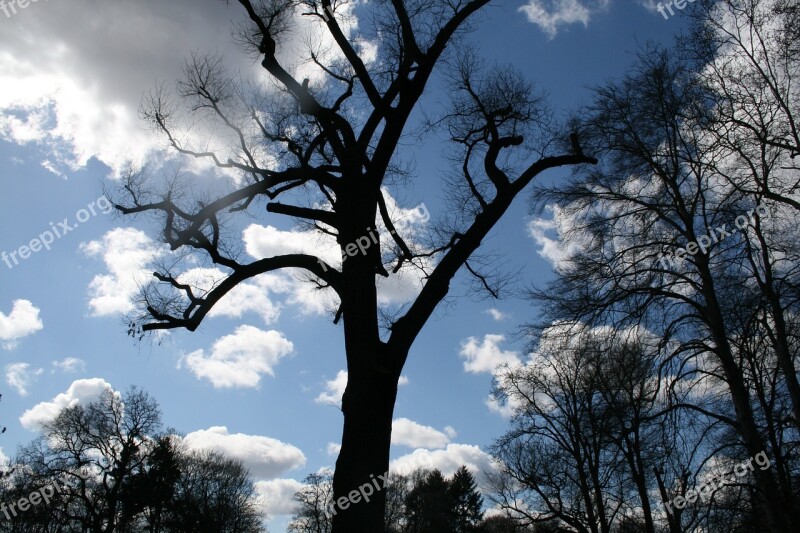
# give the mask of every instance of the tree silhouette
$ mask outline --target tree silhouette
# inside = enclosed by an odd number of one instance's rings
[[[163,85],[146,98],[141,112],[179,154],[209,161],[225,172],[238,174],[235,188],[192,196],[194,186],[172,178],[163,189],[147,172],[131,171],[115,204],[123,214],[153,213],[163,221],[162,239],[174,250],[196,255],[223,271],[223,279],[206,291],[180,279],[180,264],[164,265],[142,295],[142,315],[132,320],[132,333],[181,328],[194,331],[222,298],[240,284],[262,274],[288,269],[304,272],[316,286],[333,292],[339,302],[333,322],[343,322],[348,381],[342,402],[344,421],[342,443],[333,480],[334,499],[343,497],[388,469],[391,425],[399,377],[414,342],[462,269],[493,296],[498,296],[498,283],[469,260],[514,200],[540,173],[552,168],[597,162],[554,125],[540,94],[513,69],[485,69],[465,42],[471,20],[490,0],[395,0],[358,4],[372,26],[362,35],[348,35],[340,11],[349,4],[324,0],[239,0],[248,20],[237,28],[236,38],[248,54],[259,58],[272,91],[247,90],[264,84],[240,85],[226,72],[222,58],[192,56],[176,93],[194,119],[211,121],[234,139],[227,150],[208,150],[206,142],[180,130],[177,109]],[[429,125],[453,143],[454,173],[447,182],[452,207],[423,246],[405,237],[386,197],[393,178],[411,178],[398,162],[398,144],[417,119],[415,111],[436,70],[450,83],[451,106],[439,109]],[[340,266],[308,253],[286,253],[244,261],[236,245],[226,241],[226,223],[233,213],[255,209],[265,199],[267,213],[300,219],[321,236],[335,239],[345,259]],[[376,280],[410,272],[421,272],[422,286],[412,304],[393,315],[379,307]],[[333,517],[334,533],[381,530],[386,497],[381,490],[368,502],[351,505]],[[333,40],[337,52],[331,60],[313,46],[304,57],[285,58],[282,42],[303,21],[312,21]],[[368,63],[359,54],[358,37],[382,36],[377,59]],[[315,65],[322,81],[298,81],[288,63]],[[380,227],[385,240],[368,246],[372,229]],[[361,253],[352,253],[358,242],[365,243]]]
[[[11,511],[8,519],[0,520],[0,532],[30,533],[70,531],[175,533],[222,532],[256,533],[263,531],[263,517],[257,507],[254,482],[242,463],[216,453],[186,450],[172,431],[167,434],[160,433],[160,414],[157,403],[143,391],[132,389],[122,395],[107,389],[96,401],[63,409],[52,422],[45,423],[41,437],[21,448],[15,460],[16,471],[2,482],[4,502],[11,503],[43,489],[49,494],[47,504],[33,505],[23,512]]]
[[[467,533],[475,531],[483,516],[482,508],[483,504],[483,498],[478,490],[474,476],[463,464],[454,474],[449,481],[448,493],[452,503],[455,517],[454,532],[459,533]]]

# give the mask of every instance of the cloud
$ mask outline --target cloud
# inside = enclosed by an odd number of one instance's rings
[[[195,375],[198,379],[207,379],[216,388],[253,388],[259,386],[262,375],[274,376],[274,368],[282,358],[292,353],[294,346],[282,333],[273,330],[265,331],[249,325],[241,325],[233,334],[221,337],[214,344],[210,354],[206,355],[203,349],[190,353],[182,358],[178,366],[185,364]]]
[[[338,456],[341,450],[341,444],[335,443],[330,441],[327,445],[326,450],[327,454],[331,456]]]
[[[63,409],[77,405],[86,405],[98,399],[102,392],[106,390],[114,391],[110,384],[101,378],[79,379],[73,382],[65,393],[60,393],[48,402],[42,402],[25,411],[20,418],[20,423],[28,430],[40,430],[43,425],[55,419]]]
[[[40,309],[35,307],[30,301],[21,299],[13,301],[11,313],[7,315],[0,311],[0,341],[3,341],[4,348],[8,350],[16,347],[18,339],[25,337],[43,329],[43,323],[39,317]]]
[[[90,283],[89,288],[90,297],[89,304],[93,316],[108,316],[129,313],[135,309],[134,299],[141,286],[152,280],[152,270],[145,267],[163,253],[162,249],[142,231],[131,227],[113,229],[105,234],[102,239],[81,244],[81,249],[88,257],[101,257],[107,267],[109,274],[95,276]]]
[[[535,24],[551,39],[555,38],[561,26],[579,23],[587,27],[593,14],[606,10],[610,4],[610,0],[528,0],[528,4],[519,8],[527,17],[529,21]]]
[[[422,425],[416,422],[406,418],[400,418],[394,420],[392,424],[392,433],[391,440],[393,445],[406,446],[412,448],[423,448],[436,449],[445,448],[450,442],[451,436],[432,427]],[[448,428],[452,437],[454,431],[452,428]]]
[[[134,0],[98,3],[91,0],[72,0],[68,2],[41,2],[15,15],[14,23],[3,25],[0,46],[6,53],[0,55],[0,138],[21,144],[35,143],[47,149],[47,164],[54,173],[63,173],[57,167],[81,168],[94,158],[118,171],[128,159],[140,162],[163,147],[163,139],[146,130],[137,113],[142,93],[150,89],[157,80],[173,80],[179,72],[186,54],[193,49],[217,50],[228,56],[227,63],[234,69],[256,69],[231,43],[229,21],[235,13],[241,15],[242,9],[228,8],[221,2],[198,3],[187,0],[142,3]],[[49,46],[37,46],[40,35],[48,35]],[[109,25],[107,21],[125,21],[124,29]]]
[[[43,373],[43,368],[31,369],[28,363],[21,362],[19,363],[13,363],[6,366],[6,380],[9,385],[17,391],[20,396],[27,396],[29,387],[35,382],[37,376]]]
[[[273,517],[279,515],[283,516],[295,514],[299,504],[293,498],[295,494],[304,487],[304,484],[294,479],[276,479],[267,481],[259,481],[255,483],[255,488],[259,498],[261,507],[267,516]]]
[[[239,283],[216,303],[208,313],[209,317],[223,316],[230,318],[240,318],[247,313],[254,313],[259,315],[264,323],[268,325],[276,321],[280,314],[280,307],[269,298],[269,292],[285,292],[287,283],[281,276],[273,274],[263,274],[245,282]],[[192,268],[179,275],[177,279],[181,283],[191,285],[197,297],[203,297],[226,279],[229,275],[218,268]]]
[[[505,339],[504,335],[489,334],[484,336],[483,342],[479,342],[475,337],[470,337],[462,343],[460,354],[466,360],[463,365],[465,371],[472,373],[485,373],[494,374],[498,367],[505,364],[512,365],[520,364],[520,360],[517,352],[501,350],[499,346]]]
[[[491,394],[484,402],[490,411],[504,418],[509,419],[512,417],[521,404],[515,399],[510,398],[502,400]]]
[[[501,321],[506,319],[510,316],[506,313],[504,313],[494,308],[493,308],[486,310],[485,313],[491,315],[492,318],[496,321]]]
[[[430,469],[438,469],[446,476],[452,475],[460,466],[465,465],[477,478],[479,485],[485,483],[484,472],[490,472],[495,470],[495,466],[490,455],[481,450],[479,446],[464,444],[449,444],[445,449],[437,450],[418,449],[409,454],[397,458],[390,463],[390,471],[406,475],[419,468]]]
[[[75,373],[85,371],[86,367],[86,362],[81,359],[73,357],[68,357],[60,361],[54,361],[51,363],[53,367],[52,373],[58,370],[64,373]]]
[[[199,449],[217,451],[229,457],[241,460],[255,478],[264,480],[274,478],[290,470],[305,466],[306,458],[302,451],[294,446],[269,437],[243,434],[230,434],[226,426],[215,426],[205,430],[199,430],[188,434],[182,439],[189,449]]]
[[[345,370],[340,370],[334,379],[326,382],[325,391],[319,394],[315,400],[318,403],[332,405],[339,407],[341,407],[341,401],[347,384],[348,372]]]

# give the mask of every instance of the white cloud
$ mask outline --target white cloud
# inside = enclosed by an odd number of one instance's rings
[[[568,266],[571,258],[591,244],[591,236],[584,232],[576,232],[574,220],[564,214],[564,210],[560,206],[551,205],[546,208],[553,214],[551,219],[538,218],[531,221],[528,225],[529,236],[540,246],[538,254],[549,262],[557,272],[561,272]],[[550,232],[555,232],[555,238],[548,236]],[[569,240],[565,237],[569,234]]]
[[[221,337],[214,344],[210,354],[206,355],[203,349],[190,353],[182,358],[178,366],[185,364],[200,379],[207,379],[216,388],[251,388],[259,386],[262,375],[274,376],[274,368],[282,358],[292,353],[294,346],[282,333],[273,330],[265,331],[249,325],[241,325],[233,334]]]
[[[94,158],[118,171],[128,159],[140,162],[163,146],[164,140],[146,130],[137,112],[142,93],[150,89],[157,80],[173,80],[182,66],[185,55],[193,49],[219,51],[227,56],[226,62],[234,69],[256,69],[231,43],[229,19],[242,13],[241,9],[214,2],[199,5],[189,0],[143,3],[133,0],[97,3],[91,0],[72,0],[68,2],[41,2],[15,15],[15,23],[5,24],[0,39],[0,48],[6,53],[0,54],[0,137],[20,144],[35,143],[46,148],[50,170],[59,173],[58,167],[81,168]],[[110,20],[125,21],[125,28],[113,28],[106,23]],[[48,46],[36,45],[40,35],[48,35]]]
[[[537,25],[551,39],[555,38],[561,26],[579,23],[587,27],[593,14],[608,8],[611,0],[528,0],[528,4],[519,8],[527,17],[529,21]]]
[[[504,313],[494,308],[492,308],[487,310],[484,312],[488,314],[496,321],[501,321],[506,319],[510,316],[506,313]]]
[[[333,405],[341,408],[341,401],[347,384],[348,374],[347,370],[340,370],[334,379],[326,382],[325,389],[314,401],[318,403]]]
[[[43,368],[32,369],[28,363],[21,362],[19,363],[13,363],[6,366],[6,380],[9,385],[17,391],[20,396],[27,396],[29,387],[35,382],[37,376],[43,373]]]
[[[280,230],[272,226],[264,226],[252,224],[243,231],[243,239],[247,253],[256,259],[288,254],[305,254],[317,256],[335,269],[341,265],[341,254],[334,238],[317,232],[293,230],[287,231]],[[302,270],[282,276],[286,284],[283,290],[289,293],[288,302],[299,306],[304,313],[323,314],[337,307],[338,299],[332,290],[321,290],[306,281],[308,274]]]
[[[438,469],[446,476],[452,475],[460,466],[465,465],[476,477],[479,484],[486,482],[482,473],[496,470],[491,457],[477,446],[464,444],[449,444],[445,449],[435,450],[418,449],[409,454],[399,457],[390,463],[390,471],[402,474],[409,474],[418,468],[433,469]]]
[[[7,315],[0,311],[0,341],[3,341],[3,345],[5,349],[12,349],[16,347],[18,339],[25,337],[43,329],[43,323],[39,317],[40,309],[35,307],[30,301],[20,299],[13,302],[11,312]]]
[[[499,346],[505,339],[504,335],[489,334],[484,336],[483,342],[479,342],[475,337],[470,337],[462,343],[460,355],[467,360],[464,363],[464,370],[471,373],[487,373],[494,374],[498,367],[505,364],[512,365],[519,364],[520,360],[517,352],[511,351],[503,351]]]
[[[295,513],[298,507],[298,503],[293,498],[294,494],[304,487],[303,483],[293,479],[275,479],[267,481],[259,481],[255,483],[255,488],[258,494],[261,507],[266,514],[271,517],[291,515]]]
[[[98,399],[104,390],[113,390],[110,384],[101,378],[75,380],[65,393],[60,393],[48,402],[42,402],[25,411],[19,419],[24,428],[32,430],[40,430],[43,424],[53,421],[63,409],[77,405],[86,405]]]
[[[341,448],[341,444],[335,443],[330,441],[327,445],[326,450],[327,454],[331,456],[337,456],[340,452]]]
[[[54,372],[58,370],[64,373],[75,373],[85,371],[86,367],[86,362],[81,359],[73,357],[68,357],[60,361],[53,361],[52,366],[54,367],[52,371]]]
[[[412,448],[423,448],[436,449],[445,448],[450,442],[451,437],[447,434],[429,426],[422,425],[416,422],[406,418],[400,418],[394,420],[392,424],[392,433],[391,440],[393,445],[406,446]],[[452,436],[453,429],[449,427]]]
[[[106,316],[129,313],[135,309],[134,298],[138,293],[141,286],[152,280],[152,269],[146,269],[147,265],[162,253],[161,248],[143,232],[135,228],[128,227],[124,228],[116,228],[108,232],[99,240],[81,244],[81,250],[88,256],[102,258],[110,274],[95,276],[89,286],[90,299],[89,304],[93,316]]]
[[[229,457],[241,460],[255,478],[264,480],[274,478],[290,470],[304,466],[307,459],[299,448],[269,437],[243,434],[230,434],[226,426],[216,426],[205,430],[200,430],[190,433],[184,437],[183,442],[191,449],[200,449],[216,451]]]
[[[520,403],[513,398],[502,400],[493,395],[489,395],[484,402],[490,411],[499,415],[504,418],[509,419],[512,417],[520,405]]]

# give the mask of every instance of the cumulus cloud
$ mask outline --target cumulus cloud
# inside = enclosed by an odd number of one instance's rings
[[[110,384],[101,378],[75,380],[65,393],[58,394],[50,402],[42,402],[25,411],[20,418],[21,426],[31,430],[39,430],[45,424],[55,419],[63,409],[77,405],[86,405],[98,399],[104,390],[113,390]]]
[[[563,26],[579,23],[587,27],[593,15],[608,8],[611,0],[528,0],[527,4],[518,9],[525,14],[529,21],[535,24],[551,39],[555,38],[559,30]]]
[[[506,340],[503,335],[489,334],[484,337],[482,342],[478,341],[475,337],[470,337],[462,343],[460,354],[462,358],[466,359],[463,365],[465,371],[476,374],[481,373],[485,373],[494,374],[497,369],[502,365],[515,365],[521,363],[517,352],[502,350],[499,345]]]
[[[271,517],[291,515],[295,513],[298,507],[298,503],[293,498],[295,493],[304,487],[303,483],[293,479],[274,479],[276,480],[260,481],[255,482],[255,488],[258,495],[259,503],[265,514]]]
[[[282,358],[292,353],[294,346],[282,333],[273,330],[265,331],[249,325],[241,325],[233,334],[221,337],[214,344],[209,355],[201,349],[182,357],[179,367],[184,364],[193,372],[198,379],[207,379],[216,388],[253,388],[259,386],[262,375],[274,376],[274,368]]]
[[[406,418],[400,418],[394,420],[392,424],[392,435],[391,440],[394,445],[406,446],[412,448],[421,448],[436,449],[445,448],[450,442],[451,438],[455,436],[452,428],[448,427],[445,431],[449,432],[449,435],[430,426],[425,426]]]
[[[9,385],[16,390],[20,396],[27,396],[29,387],[35,382],[37,376],[43,373],[43,368],[32,369],[28,363],[21,362],[19,363],[13,363],[6,366],[6,380]]]
[[[43,323],[39,317],[40,309],[34,306],[30,301],[21,299],[13,301],[11,312],[7,315],[0,311],[0,339],[5,349],[11,349],[15,348],[19,339],[23,338],[43,329]]]
[[[67,357],[60,361],[53,361],[52,364],[53,368],[52,372],[59,371],[66,373],[75,373],[84,371],[86,367],[86,362],[81,359],[73,357]]]
[[[433,469],[438,469],[446,476],[452,475],[460,466],[465,465],[475,475],[479,485],[485,483],[484,472],[491,472],[495,470],[495,466],[490,456],[477,446],[465,444],[450,444],[444,449],[436,450],[418,449],[409,454],[397,458],[390,463],[390,471],[402,474],[409,474],[418,468]]]
[[[341,401],[347,384],[348,372],[345,370],[340,370],[334,379],[326,382],[324,391],[317,396],[314,402],[341,407]]]
[[[268,325],[276,321],[280,314],[280,306],[273,302],[270,296],[270,292],[286,292],[288,284],[283,276],[269,273],[255,277],[246,282],[242,282],[238,284],[221,298],[208,313],[209,317],[223,316],[230,318],[240,318],[249,312],[259,315],[264,323]],[[203,297],[226,279],[228,275],[219,268],[192,268],[185,271],[177,277],[179,283],[191,285],[196,296]]]
[[[102,239],[81,244],[81,249],[88,257],[101,257],[110,273],[95,276],[90,283],[89,288],[90,297],[89,304],[93,316],[108,316],[129,313],[134,309],[134,298],[142,285],[148,283],[152,278],[152,270],[145,267],[164,252],[161,247],[140,230],[130,227],[113,229],[105,234]]]
[[[294,446],[266,436],[249,435],[240,433],[230,434],[226,426],[215,426],[205,430],[199,430],[188,434],[182,439],[189,449],[199,449],[216,451],[229,457],[241,460],[250,471],[255,478],[266,480],[279,476],[290,470],[304,466],[306,462],[306,458],[302,451]]]
[[[172,80],[180,70],[185,55],[193,49],[217,50],[227,55],[230,66],[244,70],[256,68],[235,50],[228,31],[230,18],[241,11],[218,2],[198,4],[189,0],[143,3],[133,0],[97,3],[91,0],[73,0],[69,2],[40,2],[17,14],[13,24],[4,24],[0,45],[6,53],[0,55],[0,137],[19,144],[34,143],[47,147],[46,163],[52,172],[63,175],[61,168],[79,169],[95,158],[118,172],[127,160],[141,162],[163,146],[163,141],[144,128],[137,112],[142,93],[150,89],[157,79]],[[49,46],[36,45],[40,35],[48,35]],[[125,21],[124,27],[107,21]]]

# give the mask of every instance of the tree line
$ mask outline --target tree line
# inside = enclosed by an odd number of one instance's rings
[[[515,520],[501,515],[484,516],[484,501],[473,475],[463,464],[451,477],[445,477],[440,470],[420,468],[406,475],[391,473],[385,487],[387,501],[383,533],[513,533],[533,530],[521,528]],[[297,492],[294,498],[299,506],[288,529],[288,533],[330,533],[332,529],[332,517],[330,512],[333,502],[333,473],[328,469],[306,476],[304,488]]]
[[[29,444],[21,447],[12,462],[13,469],[0,479],[0,531],[19,533],[89,532],[94,533],[253,533],[265,531],[252,478],[243,463],[216,452],[188,450],[173,430],[163,430],[159,406],[146,392],[133,388],[122,394],[107,389],[94,402],[65,408],[51,421],[44,423],[39,437]],[[34,494],[48,495],[46,502]]]
[[[691,27],[670,49],[647,44],[625,76],[595,88],[593,101],[572,120],[574,135],[600,161],[596,167],[578,169],[566,183],[535,188],[534,214],[552,213],[566,243],[578,244],[557,259],[555,280],[546,287],[531,291],[531,300],[543,310],[542,318],[529,324],[531,358],[525,363],[498,371],[494,393],[513,413],[510,430],[495,442],[492,451],[502,466],[493,479],[495,502],[525,524],[546,524],[580,533],[726,531],[794,531],[800,521],[800,386],[798,382],[800,211],[800,99],[800,8],[796,2],[776,0],[700,0],[691,8]]]

